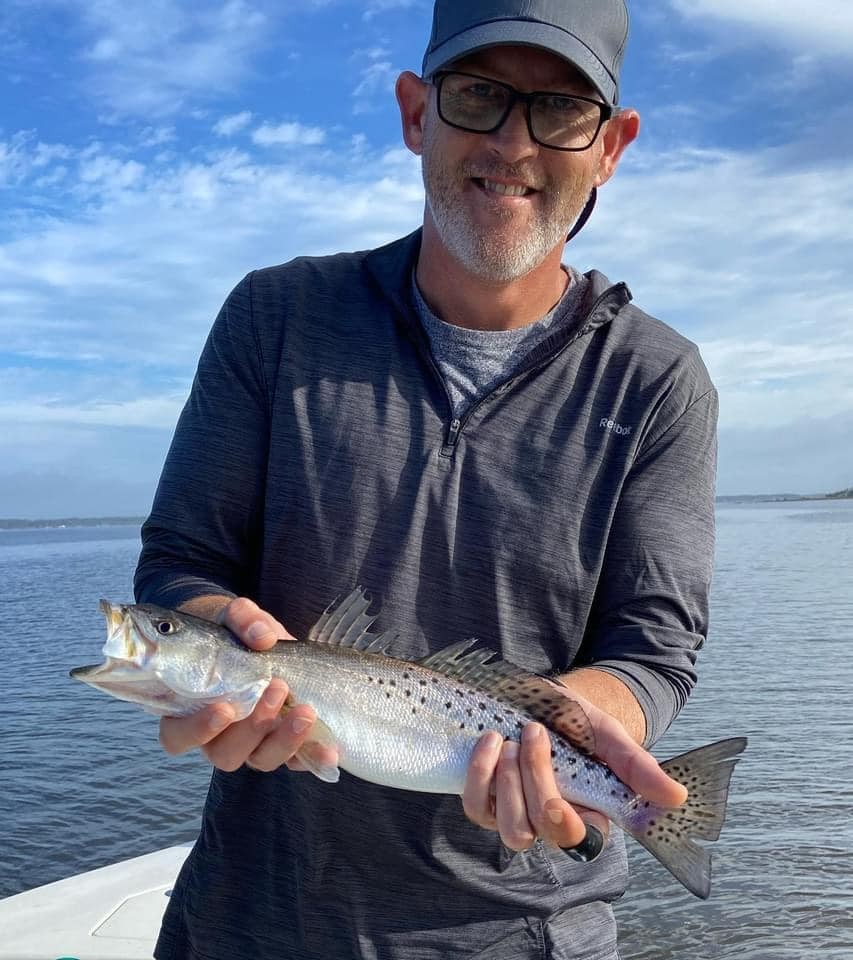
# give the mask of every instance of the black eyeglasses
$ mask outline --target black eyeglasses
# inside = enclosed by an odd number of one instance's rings
[[[431,79],[437,90],[439,116],[446,124],[468,132],[492,133],[501,127],[517,102],[525,102],[527,125],[532,140],[545,147],[566,151],[583,151],[592,146],[602,126],[615,113],[612,106],[587,97],[544,91],[522,93],[510,85],[490,78],[459,72],[438,72]]]

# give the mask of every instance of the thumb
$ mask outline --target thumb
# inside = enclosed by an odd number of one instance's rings
[[[262,651],[272,648],[281,639],[295,639],[278,620],[249,598],[239,597],[230,602],[220,613],[220,623],[227,627],[244,643],[252,649]]]

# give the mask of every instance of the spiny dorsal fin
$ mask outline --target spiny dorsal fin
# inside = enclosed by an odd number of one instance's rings
[[[376,619],[376,615],[368,615],[366,612],[371,602],[361,587],[357,587],[339,603],[335,601],[327,608],[310,631],[308,637],[309,641],[349,647],[362,652],[383,653],[393,638],[382,634],[375,634],[368,632],[370,627]]]
[[[541,677],[497,656],[493,651],[486,649],[470,650],[477,640],[469,639],[452,645],[419,661],[421,665],[467,684],[506,702],[568,739],[578,750],[591,756],[596,752],[592,727],[583,708],[570,695],[568,690],[547,678]]]

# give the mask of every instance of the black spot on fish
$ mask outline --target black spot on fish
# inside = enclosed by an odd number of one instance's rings
[[[427,681],[425,679],[421,679],[420,678],[419,683],[421,686],[425,686],[427,685]]]
[[[420,699],[421,704],[425,704],[426,702],[426,697],[422,696]]]
[[[411,695],[411,691],[408,689],[404,690],[405,696],[410,697]]]
[[[380,678],[378,681],[378,682],[380,685],[384,684],[384,679]]]
[[[367,678],[369,682],[373,682],[373,677],[369,676]]]
[[[482,732],[484,729],[484,724],[480,723],[479,725],[478,723],[478,731]]]
[[[469,717],[472,717],[473,715],[473,710],[472,708],[468,708],[466,711],[466,712]]]
[[[391,693],[387,691],[386,690],[385,696],[386,694],[386,698],[390,699],[391,697]]]
[[[396,681],[393,679],[392,678],[389,682],[389,683],[392,687],[396,687]]]
[[[415,707],[412,708],[412,712],[413,716],[417,712]]]
[[[463,721],[461,724],[460,722],[460,729],[465,729],[465,725]]]
[[[502,716],[498,714],[494,714],[494,718],[496,722],[501,723],[503,722],[503,718]]]
[[[552,759],[553,758],[556,756],[556,750],[552,748],[550,754]]]
[[[410,676],[408,672],[404,672],[403,674],[403,678],[408,680]]]
[[[445,708],[448,709],[449,709],[452,707],[452,703],[449,701],[448,700],[445,704]]]
[[[484,710],[486,709],[486,705],[485,702],[479,702],[478,705],[479,709]]]

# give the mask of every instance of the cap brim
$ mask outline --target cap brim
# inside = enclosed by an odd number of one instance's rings
[[[609,104],[616,105],[618,98],[618,88],[613,78],[600,61],[583,42],[571,33],[554,26],[535,21],[514,19],[488,22],[457,34],[427,54],[423,62],[423,77],[428,78],[443,67],[455,60],[484,48],[499,45],[521,45],[541,48],[561,56],[575,66],[590,82]]]

